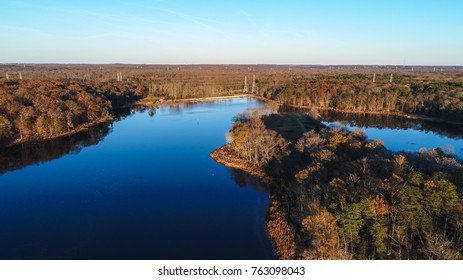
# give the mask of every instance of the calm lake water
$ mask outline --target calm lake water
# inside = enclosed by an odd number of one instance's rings
[[[411,120],[395,116],[386,116],[362,114],[345,114],[325,111],[320,113],[322,122],[329,127],[344,127],[349,130],[352,131],[358,128],[363,129],[368,137],[375,140],[379,139],[383,141],[386,148],[394,152],[401,151],[418,151],[422,148],[433,149],[440,147],[447,153],[456,156],[459,160],[463,160],[463,127],[458,125],[424,121]]]
[[[156,109],[133,111],[131,115],[110,125],[105,124],[75,136],[5,151],[0,155],[2,167],[0,175],[0,259],[275,259],[271,243],[265,232],[265,218],[269,197],[265,186],[253,187],[242,182],[236,173],[217,163],[208,156],[211,151],[225,144],[225,132],[229,130],[233,122],[233,117],[249,108],[261,107],[261,102],[251,99],[234,99],[210,103],[186,104]]]
[[[265,218],[269,198],[267,186],[241,172],[231,170],[217,163],[208,156],[211,151],[225,144],[224,134],[232,126],[234,115],[263,105],[258,101],[251,99],[234,99],[209,103],[189,104],[153,109],[133,109],[120,120],[111,124],[102,124],[72,136],[0,150],[0,259],[275,259],[271,243],[265,232]],[[409,120],[397,117],[357,114],[342,114],[331,112],[320,112],[322,121],[329,126],[344,126],[350,130],[362,127],[370,139],[381,139],[391,151],[417,151],[423,147],[430,148],[443,147],[452,151],[463,160],[463,128],[459,126]]]

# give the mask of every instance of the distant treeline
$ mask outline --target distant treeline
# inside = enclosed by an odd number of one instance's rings
[[[257,95],[275,100],[282,104],[297,106],[308,106],[322,108],[332,108],[345,111],[391,113],[405,113],[420,114],[456,122],[463,121],[463,84],[461,75],[458,71],[444,76],[432,73],[422,74],[422,76],[396,75],[393,83],[388,83],[386,74],[376,75],[376,82],[372,82],[371,75],[363,74],[345,74],[333,73],[317,74],[317,70],[302,67],[293,69],[285,67],[255,66],[255,69],[242,66],[193,66],[153,68],[115,66],[105,69],[101,66],[75,66],[76,68],[60,66],[25,67],[26,70],[15,67],[16,71],[30,71],[30,75],[44,75],[44,78],[30,78],[22,80],[12,75],[9,79],[1,78],[0,83],[0,146],[35,139],[49,138],[79,130],[84,126],[110,119],[115,109],[129,105],[134,101],[146,97],[151,101],[188,98],[219,96],[243,93],[244,76],[248,76],[249,90],[251,90],[252,76],[256,72]],[[111,72],[122,73],[122,82],[108,76]],[[50,70],[51,76],[63,76],[66,78],[48,78],[48,72],[42,68]],[[433,81],[421,81],[417,79],[424,75]],[[96,75],[102,71],[106,74],[106,78]],[[82,73],[94,73],[87,77]],[[446,80],[439,83],[438,78]],[[75,78],[83,75],[81,79]]]
[[[445,155],[442,150],[423,150],[417,153],[407,153],[393,154],[386,150],[381,141],[368,141],[363,131],[331,130],[316,126],[297,139],[290,137],[299,126],[296,121],[292,127],[277,128],[277,122],[284,123],[288,116],[268,122],[273,116],[261,118],[255,114],[245,118],[241,117],[233,126],[228,136],[229,143],[224,149],[232,152],[227,157],[238,158],[258,166],[264,171],[272,188],[272,193],[267,221],[267,228],[280,258],[289,259],[461,259],[463,252],[463,168],[455,159]]]
[[[419,114],[427,116],[440,118],[445,120],[463,122],[463,82],[419,82],[415,81],[410,83],[381,81],[373,82],[370,77],[363,75],[340,75],[331,77],[311,77],[297,76],[275,86],[271,81],[262,81],[259,94],[263,96],[277,101],[281,104],[296,106],[316,107],[326,109],[334,109],[351,112],[405,113],[410,114]]]
[[[233,87],[220,84],[203,84],[193,81],[185,81],[178,79],[160,81],[133,78],[118,82],[117,80],[98,81],[67,79],[52,79],[0,80],[0,147],[13,143],[37,139],[43,139],[74,132],[86,126],[99,122],[110,120],[114,113],[114,109],[129,105],[135,101],[145,97],[149,97],[156,100],[163,99],[178,99],[194,97],[205,97],[234,94]]]
[[[85,81],[69,80],[18,80],[14,81],[0,81],[0,142],[4,145],[12,142],[47,138],[75,131],[83,126],[111,119],[113,108],[128,104],[128,101],[134,100],[143,96],[143,92],[140,91],[138,85],[129,82],[125,83],[104,82],[100,83],[90,83]]]

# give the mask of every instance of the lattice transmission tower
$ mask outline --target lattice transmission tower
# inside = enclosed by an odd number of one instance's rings
[[[251,92],[253,93],[257,93],[258,89],[257,88],[256,82],[255,75],[253,75],[253,81],[252,88]]]

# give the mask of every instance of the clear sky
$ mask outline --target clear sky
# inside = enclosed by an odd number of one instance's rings
[[[0,0],[0,63],[16,62],[51,63],[106,63],[189,64],[193,63],[300,64],[380,64],[463,65],[463,0],[408,1],[384,0],[319,1],[299,0],[262,1],[222,0],[211,1],[187,0],[158,1],[152,0],[112,1],[84,0],[79,1],[25,0]]]

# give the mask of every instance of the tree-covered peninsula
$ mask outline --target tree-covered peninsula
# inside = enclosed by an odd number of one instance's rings
[[[226,165],[246,170],[264,178],[265,182],[271,185],[271,198],[267,220],[267,230],[273,241],[279,257],[285,259],[461,259],[463,251],[463,209],[462,196],[463,168],[454,158],[445,154],[441,149],[425,150],[415,153],[393,153],[387,150],[380,141],[369,141],[362,130],[351,132],[344,129],[329,129],[306,114],[277,114],[263,115],[256,113],[239,116],[227,136],[229,143],[212,153],[211,157]]]

